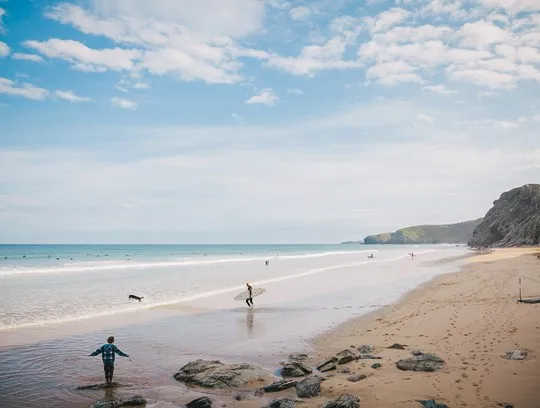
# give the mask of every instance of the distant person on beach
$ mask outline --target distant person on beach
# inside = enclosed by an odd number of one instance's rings
[[[252,290],[252,286],[248,283],[246,283],[247,288],[249,293],[249,297],[250,298],[246,299],[246,304],[247,302],[248,307],[253,307]]]
[[[370,259],[374,258],[374,256],[372,252],[368,257]]]
[[[266,267],[267,266],[269,265],[269,261],[267,259],[265,262]]]
[[[107,344],[105,344],[90,355],[91,356],[95,356],[102,353],[102,358],[104,366],[105,377],[107,386],[108,384],[109,386],[112,382],[114,370],[115,354],[117,354],[124,357],[128,357],[131,362],[131,358],[128,355],[124,353],[113,344],[115,339],[111,335],[107,340]]]
[[[415,255],[412,251],[410,254],[412,260],[413,258],[414,260]]]

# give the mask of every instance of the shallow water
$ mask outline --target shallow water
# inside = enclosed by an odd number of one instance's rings
[[[120,273],[108,271],[70,272],[34,275],[30,274],[11,275],[11,288],[16,287],[22,293],[26,292],[32,308],[43,316],[50,312],[47,306],[58,302],[57,295],[64,299],[71,299],[72,291],[100,307],[100,301],[92,298],[105,281],[112,286],[109,296],[119,296],[119,285],[145,288],[145,302],[130,303],[126,300],[106,299],[107,307],[120,307],[107,317],[94,316],[86,318],[76,315],[73,320],[56,323],[41,322],[39,326],[26,326],[0,331],[4,347],[0,349],[0,394],[8,407],[82,407],[103,396],[104,391],[78,391],[75,387],[102,382],[102,365],[99,357],[86,357],[111,334],[115,335],[118,347],[133,357],[133,363],[119,357],[115,368],[115,380],[133,387],[118,392],[131,392],[136,389],[153,395],[158,386],[176,387],[178,396],[188,391],[172,379],[172,373],[189,361],[200,357],[233,361],[251,362],[273,371],[283,356],[295,351],[309,351],[310,338],[355,316],[359,316],[396,300],[406,292],[436,275],[456,270],[456,260],[451,264],[432,264],[434,260],[464,254],[467,249],[446,246],[379,248],[375,260],[368,260],[363,252],[320,255],[316,253],[286,258],[273,258],[268,268],[259,259],[197,265],[195,270],[192,265],[125,269]],[[246,279],[267,289],[267,293],[254,299],[255,307],[252,311],[240,302],[234,302],[232,298]],[[154,300],[155,292],[163,293],[178,284],[185,289],[186,297],[168,301]],[[31,293],[37,286],[43,290],[43,299],[33,299]],[[28,311],[20,302],[21,312],[17,319],[27,319]],[[412,249],[420,255],[414,260],[409,260],[408,254]]]

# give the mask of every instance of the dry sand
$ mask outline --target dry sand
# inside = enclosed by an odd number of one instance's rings
[[[361,360],[345,365],[354,373],[370,375],[367,379],[354,383],[346,381],[347,374],[337,373],[322,384],[322,398],[313,401],[313,405],[347,392],[359,396],[364,407],[422,407],[415,400],[434,399],[451,407],[497,407],[501,403],[513,404],[515,408],[540,408],[540,305],[521,304],[517,302],[519,278],[522,278],[523,296],[540,296],[540,261],[536,257],[535,250],[509,249],[476,256],[461,272],[441,276],[412,292],[402,301],[375,314],[347,323],[337,330],[318,339],[316,345],[321,358],[354,345],[371,344],[376,347],[375,353],[381,356],[383,360]],[[413,348],[437,354],[448,363],[442,370],[432,373],[401,371],[394,365],[399,359],[409,357]],[[529,356],[523,361],[504,360],[505,353],[516,349],[526,350]],[[407,350],[386,349],[395,342],[408,345]],[[369,366],[380,361],[382,368],[375,370]]]
[[[540,408],[540,304],[517,303],[521,276],[524,296],[540,297],[540,261],[536,257],[538,249],[495,250],[494,252],[473,257],[461,272],[440,276],[407,295],[403,300],[376,313],[350,321],[335,330],[316,339],[315,344],[318,354],[307,361],[314,365],[325,357],[350,347],[371,344],[375,346],[374,354],[381,356],[382,360],[360,360],[341,366],[350,370],[350,374],[333,371],[326,373],[327,379],[322,383],[320,396],[306,401],[298,407],[316,407],[345,393],[360,396],[361,407],[379,408],[400,407],[422,407],[416,400],[435,400],[451,407],[493,407]],[[400,359],[409,357],[414,349],[436,354],[447,362],[439,372],[412,372],[399,370],[395,363]],[[528,357],[522,361],[504,359],[505,353],[517,349],[528,351]],[[231,407],[246,408],[264,405],[260,399],[252,398],[241,402],[232,401]],[[294,388],[277,394],[267,394],[265,398],[294,397]],[[366,379],[353,383],[346,380],[352,373],[369,375]],[[408,345],[406,350],[388,349],[394,342]],[[382,364],[382,368],[374,369],[370,366],[377,362]]]

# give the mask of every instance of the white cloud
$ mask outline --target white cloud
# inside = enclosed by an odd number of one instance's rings
[[[379,32],[398,24],[404,21],[410,16],[410,12],[404,9],[400,8],[393,8],[382,12],[375,17],[374,21],[373,32]]]
[[[447,95],[458,94],[461,92],[454,90],[449,89],[444,85],[429,85],[431,86],[427,86],[423,87],[424,90],[442,95]]]
[[[431,123],[435,122],[435,119],[432,117],[423,113],[421,113],[417,115],[417,117],[418,119],[424,122]]]
[[[279,101],[279,96],[275,95],[272,89],[267,88],[262,90],[259,94],[253,96],[246,100],[246,104],[261,104],[269,106],[274,106],[277,101]]]
[[[69,90],[67,91],[56,91],[55,94],[57,97],[68,101],[71,102],[92,102],[92,99],[87,97],[83,97],[76,95],[73,91]]]
[[[46,90],[27,83],[18,84],[13,81],[6,78],[0,77],[0,93],[9,95],[20,96],[28,99],[37,100],[45,100],[50,93]]]
[[[10,52],[10,47],[5,43],[1,41],[0,42],[0,58],[2,57],[6,57]]]
[[[0,7],[0,34],[3,33],[5,33],[5,29],[3,21],[3,17],[5,14],[6,13],[4,8]]]
[[[135,89],[150,89],[150,85],[146,83],[138,82],[133,85],[134,90]]]
[[[388,62],[378,63],[369,68],[366,72],[366,76],[368,79],[372,79],[383,85],[392,86],[402,83],[423,83],[422,79],[414,72],[416,68],[402,61],[396,61],[392,62]]]
[[[300,89],[296,88],[292,88],[287,90],[287,92],[291,94],[300,95],[304,94],[304,91]]]
[[[125,109],[131,109],[133,110],[137,108],[137,103],[134,101],[129,100],[115,97],[111,99],[111,104],[114,106],[119,107]]]
[[[470,82],[493,89],[510,89],[515,87],[515,79],[513,75],[482,69],[458,69],[456,70],[450,70],[449,77],[451,80],[458,81],[463,81]]]
[[[73,68],[82,71],[89,71],[102,72],[108,70],[120,71],[133,69],[135,64],[135,60],[140,57],[140,51],[119,48],[105,49],[92,49],[77,41],[56,39],[51,39],[42,42],[36,41],[24,41],[26,47],[34,49],[50,58],[59,58],[67,61],[71,63]]]
[[[289,11],[291,19],[298,21],[299,20],[303,20],[307,18],[311,13],[311,11],[309,7],[304,6],[300,6],[290,9],[290,11]]]
[[[540,11],[540,3],[536,0],[479,0],[486,6],[496,8],[503,9],[512,14],[515,14],[524,11]]]
[[[40,63],[44,62],[44,60],[41,56],[33,54],[19,53],[15,53],[13,54],[12,54],[11,58],[17,60],[31,61]]]
[[[480,49],[493,44],[498,44],[507,42],[510,38],[510,34],[505,30],[489,22],[482,20],[480,20],[473,23],[465,23],[457,33],[457,37],[460,38],[460,46]]]

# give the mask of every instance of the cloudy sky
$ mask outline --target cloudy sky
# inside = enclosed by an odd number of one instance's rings
[[[533,0],[104,0],[6,0],[0,1],[0,243],[296,243],[337,242],[412,224],[453,222],[481,217],[504,190],[540,180],[540,1]]]

